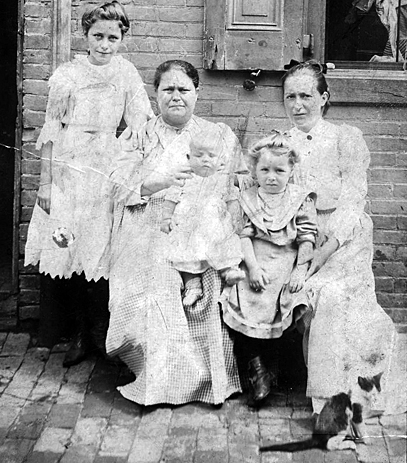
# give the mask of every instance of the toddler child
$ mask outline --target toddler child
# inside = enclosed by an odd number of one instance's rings
[[[312,257],[316,234],[316,212],[314,204],[315,195],[289,182],[294,166],[298,159],[297,153],[290,147],[289,136],[277,132],[258,142],[250,151],[256,184],[242,193],[241,206],[245,214],[245,225],[240,235],[242,248],[244,256],[242,266],[245,278],[229,291],[228,303],[224,305],[224,320],[233,329],[243,335],[243,343],[249,354],[249,374],[252,387],[252,398],[255,403],[263,400],[270,392],[274,378],[263,363],[264,349],[269,348],[271,339],[281,337],[284,330],[296,320],[304,309],[305,295],[301,290],[304,284],[308,267]]]
[[[227,285],[234,285],[245,276],[238,266],[242,258],[240,240],[236,233],[234,223],[237,219],[236,206],[238,211],[238,192],[226,167],[226,153],[221,131],[215,133],[201,132],[190,141],[190,152],[187,156],[193,177],[186,180],[183,187],[174,186],[168,189],[165,195],[164,209],[161,227],[161,231],[169,234],[169,259],[175,268],[180,272],[184,282],[183,303],[184,307],[190,307],[203,296],[201,274],[211,267],[220,271]]]

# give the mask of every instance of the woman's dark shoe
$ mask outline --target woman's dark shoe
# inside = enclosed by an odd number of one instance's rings
[[[84,360],[87,354],[88,350],[88,342],[84,333],[85,332],[79,331],[75,336],[72,341],[71,345],[69,349],[66,353],[65,358],[63,362],[63,367],[67,368],[78,364]]]
[[[252,388],[252,400],[256,403],[263,401],[267,397],[271,391],[272,381],[272,377],[268,370],[262,362],[261,357],[257,356],[251,360],[248,365],[249,369],[249,378]]]

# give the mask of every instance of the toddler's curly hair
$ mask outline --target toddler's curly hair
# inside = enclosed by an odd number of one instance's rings
[[[254,174],[258,162],[262,153],[266,150],[272,152],[273,155],[278,156],[287,155],[289,163],[292,166],[299,162],[299,155],[292,146],[289,134],[275,130],[274,129],[270,135],[260,140],[251,146],[248,153],[251,159],[251,163],[253,172]]]

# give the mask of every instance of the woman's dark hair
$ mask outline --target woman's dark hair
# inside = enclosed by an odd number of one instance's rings
[[[155,72],[154,79],[154,87],[156,91],[160,84],[163,73],[164,74],[172,69],[179,69],[183,71],[192,81],[195,88],[199,88],[199,76],[198,72],[194,66],[188,62],[181,60],[168,60],[158,66]]]
[[[89,11],[84,13],[82,17],[82,26],[85,36],[87,36],[89,31],[93,24],[99,20],[109,20],[118,21],[121,30],[122,36],[128,31],[130,25],[129,20],[123,8],[119,2],[115,1],[112,2],[104,3]]]
[[[303,72],[313,76],[316,82],[316,87],[318,91],[321,95],[326,91],[328,98],[322,110],[322,115],[326,114],[330,106],[330,94],[328,86],[326,79],[324,75],[324,68],[318,61],[314,60],[310,60],[305,62],[299,63],[290,68],[282,77],[282,85],[284,91],[284,86],[287,79],[292,76],[298,73]]]

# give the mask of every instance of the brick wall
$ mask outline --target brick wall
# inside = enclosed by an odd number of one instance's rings
[[[256,91],[248,92],[242,88],[243,80],[249,76],[249,72],[202,71],[203,0],[122,0],[131,21],[131,28],[122,46],[122,54],[139,69],[154,104],[155,98],[152,82],[155,67],[164,60],[177,58],[187,60],[200,69],[201,87],[196,113],[210,120],[227,122],[241,137],[244,148],[273,128],[285,129],[289,127],[281,101],[280,73],[261,73]],[[375,227],[374,240],[375,246],[374,267],[378,300],[397,323],[407,323],[407,273],[405,264],[407,253],[406,215],[407,171],[407,129],[406,108],[401,106],[389,106],[343,105],[331,107],[328,119],[338,123],[345,122],[358,127],[363,131],[372,155],[372,160],[369,172],[369,198],[368,211],[372,216]],[[27,151],[22,159],[22,195],[20,232],[21,242],[20,250],[23,255],[27,228],[35,199],[40,164],[33,145],[44,119],[47,89],[46,82],[50,72],[51,14],[49,0],[38,0],[25,3],[24,100],[24,147]],[[24,269],[20,264],[20,318],[37,317],[39,294],[39,281],[34,269]],[[72,52],[83,52],[86,46],[80,26],[80,18],[86,6],[97,2],[72,0]],[[332,82],[333,103],[335,103],[335,82]]]

